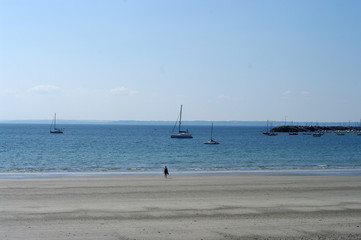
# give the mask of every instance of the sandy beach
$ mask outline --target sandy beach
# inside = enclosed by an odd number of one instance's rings
[[[87,177],[37,178],[23,179],[0,179],[0,240],[10,239],[123,239],[231,239],[361,239],[361,176],[306,176],[243,174],[216,175],[171,175],[167,180],[163,176],[145,175]]]

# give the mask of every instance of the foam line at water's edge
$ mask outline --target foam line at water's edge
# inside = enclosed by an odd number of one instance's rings
[[[210,175],[233,174],[240,174],[244,175],[248,174],[271,175],[317,175],[321,176],[324,175],[361,175],[361,169],[299,169],[295,170],[295,169],[290,170],[286,169],[284,170],[255,170],[213,171],[179,171],[171,172],[171,175]],[[23,173],[15,172],[17,173],[11,172],[0,173],[0,179],[19,179],[42,178],[55,178],[78,177],[90,177],[109,176],[146,175],[157,175],[161,176],[164,174],[161,172],[40,172],[21,172]]]

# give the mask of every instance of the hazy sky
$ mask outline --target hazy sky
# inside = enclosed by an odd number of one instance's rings
[[[180,104],[184,104],[184,120],[284,120],[286,115],[288,121],[359,121],[361,113],[361,0],[342,0],[338,1],[326,0],[274,0],[219,0],[133,0],[124,1],[118,0],[0,0],[0,120],[51,119],[55,111],[59,118],[77,120],[176,120]]]

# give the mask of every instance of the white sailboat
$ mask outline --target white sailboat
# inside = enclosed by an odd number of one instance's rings
[[[54,133],[61,134],[64,132],[64,129],[62,129],[56,128],[56,112],[54,115],[54,120],[53,120],[51,125],[50,128],[50,133]]]
[[[269,127],[269,120],[267,120],[266,131],[262,132],[264,135],[273,136],[277,136],[278,134],[274,132],[271,132],[270,129],[272,129],[272,124],[271,122],[271,127]]]
[[[212,121],[211,132],[211,137],[209,141],[203,143],[206,144],[218,144],[220,143],[214,140],[213,140],[212,136],[213,138],[213,123]]]
[[[266,131],[261,132],[265,135],[269,135],[270,134],[269,127],[269,120],[267,120],[266,129]]]
[[[184,130],[181,130],[182,113],[182,106],[181,104],[179,119],[179,124],[178,122],[179,127],[178,129],[178,133],[174,134],[171,135],[171,138],[193,138],[191,134],[191,133],[188,132],[188,129]],[[173,129],[174,130],[175,126]]]

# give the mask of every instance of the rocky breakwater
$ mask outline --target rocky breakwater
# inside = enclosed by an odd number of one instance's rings
[[[348,126],[289,126],[286,125],[282,126],[277,126],[270,130],[273,132],[361,132],[361,127]]]

